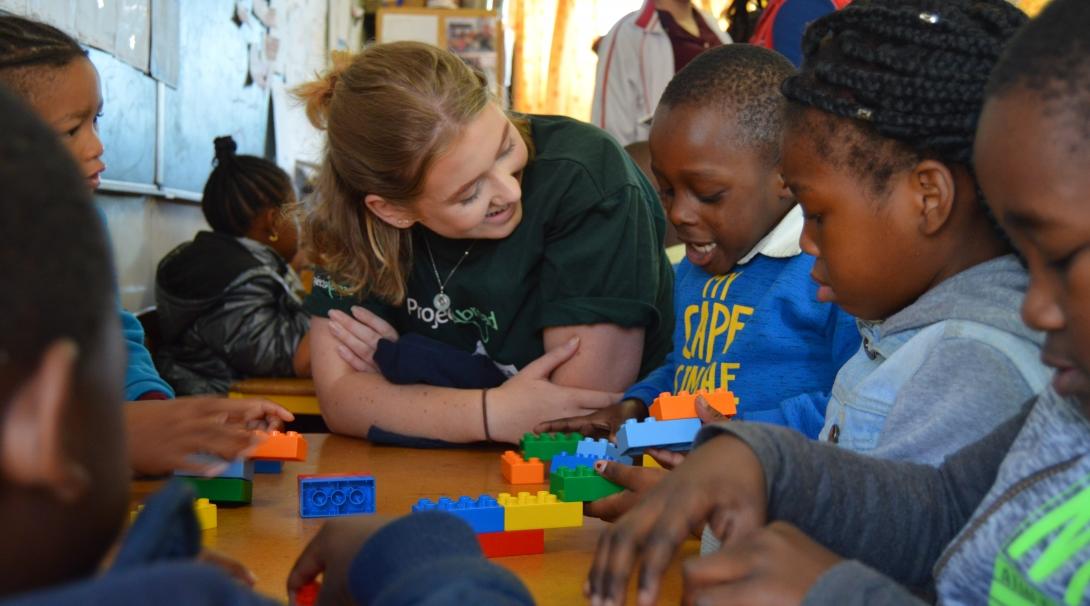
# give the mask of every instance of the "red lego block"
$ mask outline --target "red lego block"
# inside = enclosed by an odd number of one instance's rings
[[[510,531],[477,534],[478,541],[486,557],[492,558],[525,555],[540,554],[544,552],[544,529],[532,529],[528,530]]]
[[[732,417],[736,415],[737,400],[731,391],[720,389],[712,392],[702,390],[693,395],[686,391],[679,392],[676,396],[664,392],[655,400],[650,409],[650,414],[658,421],[697,418],[695,403],[697,395],[703,395],[711,407],[727,417]]]
[[[295,606],[316,606],[321,586],[317,581],[313,581],[300,587],[296,592],[294,602]]]
[[[510,484],[536,484],[545,482],[544,465],[537,457],[525,461],[519,453],[512,451],[506,451],[501,457],[502,474],[506,482]]]
[[[306,441],[299,433],[290,431],[286,433],[274,431],[268,433],[268,438],[260,444],[256,448],[247,458],[257,460],[283,460],[306,461],[307,445]]]

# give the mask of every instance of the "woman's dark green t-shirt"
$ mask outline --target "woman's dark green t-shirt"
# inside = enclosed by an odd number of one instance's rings
[[[511,235],[503,240],[450,240],[417,225],[413,229],[413,262],[404,303],[395,307],[369,296],[341,296],[333,280],[319,271],[305,308],[313,315],[325,317],[331,309],[347,310],[359,303],[387,320],[402,334],[414,332],[471,352],[484,352],[498,364],[522,368],[544,353],[542,330],[549,327],[603,323],[646,329],[640,376],[661,365],[671,348],[673,316],[673,271],[663,249],[665,218],[655,190],[622,148],[604,132],[587,124],[563,117],[529,116],[535,155],[525,169],[522,184],[523,219]],[[450,311],[438,313],[431,302],[440,289],[424,241],[430,244],[439,278],[445,280],[469,246],[473,247],[444,287],[452,303]]]

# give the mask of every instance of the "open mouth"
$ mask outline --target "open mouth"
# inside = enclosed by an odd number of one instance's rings
[[[485,222],[490,223],[505,223],[513,216],[516,203],[512,202],[501,206],[497,206],[486,212],[485,218]]]

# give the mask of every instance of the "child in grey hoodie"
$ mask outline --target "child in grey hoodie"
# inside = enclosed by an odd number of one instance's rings
[[[622,596],[637,550],[642,558],[640,604],[654,599],[662,571],[689,529],[708,520],[728,547],[685,566],[686,595],[695,602],[846,604],[923,604],[903,586],[934,589],[940,603],[1079,604],[1090,602],[1090,342],[1090,218],[1085,192],[1090,189],[1090,50],[1090,4],[1082,0],[1056,0],[1014,39],[993,73],[975,147],[976,170],[992,211],[1028,263],[1031,282],[1021,311],[1028,325],[1047,334],[1043,357],[1056,370],[1051,387],[984,438],[948,457],[939,467],[875,459],[808,442],[778,428],[743,423],[708,427],[699,435],[697,451],[602,538],[587,587],[595,603]]]

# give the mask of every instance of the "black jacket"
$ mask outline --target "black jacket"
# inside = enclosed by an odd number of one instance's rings
[[[193,241],[180,245],[159,262],[156,279],[156,296],[161,333],[156,362],[162,375],[180,394],[223,393],[232,381],[248,377],[293,376],[293,356],[299,342],[308,329],[309,317],[292,285],[296,281],[287,264],[273,249],[251,240],[212,232],[200,232]]]

